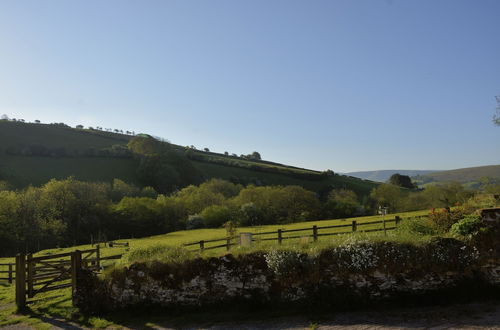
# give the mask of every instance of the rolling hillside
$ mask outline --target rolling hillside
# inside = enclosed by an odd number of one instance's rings
[[[495,178],[500,179],[500,165],[491,165],[487,166],[483,166],[458,169],[445,171],[441,171],[422,175],[416,178],[419,181],[424,183],[439,182],[445,182],[454,181],[459,182],[465,184],[469,184],[480,181],[480,179],[484,177]]]
[[[130,183],[140,184],[137,175],[138,160],[126,153],[126,145],[133,136],[94,130],[71,128],[63,125],[26,123],[5,121],[0,121],[0,180],[6,180],[14,186],[19,188],[31,185],[40,185],[53,178],[62,179],[71,175],[80,180],[111,182],[115,177]],[[378,183],[352,177],[310,170],[268,161],[246,159],[210,152],[191,150],[189,159],[204,179],[221,178],[245,184],[251,183],[261,185],[299,185],[318,192],[325,191],[332,187],[352,189],[360,195],[367,195]],[[187,151],[184,146],[172,145],[180,152]]]
[[[394,174],[398,173],[402,175],[406,175],[412,177],[412,176],[423,175],[436,172],[435,170],[379,170],[375,171],[364,171],[344,173],[347,175],[363,179],[368,180],[379,182],[385,182]]]

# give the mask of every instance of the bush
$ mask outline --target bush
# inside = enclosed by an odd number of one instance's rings
[[[488,229],[484,227],[484,226],[479,216],[475,215],[469,215],[464,218],[456,223],[452,225],[451,230],[450,228],[450,233],[455,236],[460,236],[464,237],[471,238],[477,235],[482,232],[484,232]]]
[[[435,229],[430,222],[430,220],[426,218],[411,218],[401,222],[397,229],[398,234],[406,233],[416,235],[414,234],[421,235],[435,235],[437,234]]]
[[[444,233],[448,232],[453,224],[460,220],[463,216],[463,210],[459,208],[460,209],[451,210],[447,208],[440,210],[432,209],[432,210],[428,217],[431,225],[438,233]]]
[[[226,206],[213,205],[206,208],[202,211],[201,216],[203,219],[206,228],[218,228],[231,219],[231,212]]]
[[[188,218],[186,225],[186,229],[190,230],[191,229],[195,229],[204,228],[204,218],[197,214],[195,215],[190,215]]]

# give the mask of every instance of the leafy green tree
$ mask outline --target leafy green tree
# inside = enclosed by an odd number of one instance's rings
[[[326,217],[336,218],[349,217],[354,215],[357,210],[361,206],[358,200],[358,198],[355,192],[350,190],[342,189],[337,189],[331,191],[325,204]]]
[[[414,184],[412,182],[410,177],[406,175],[402,175],[398,173],[396,173],[392,175],[388,181],[389,184],[406,188],[411,189],[415,188]]]
[[[206,228],[219,228],[225,223],[231,220],[232,214],[229,208],[225,206],[217,205],[213,205],[206,208],[201,212],[201,216],[203,219]]]
[[[370,196],[379,206],[388,207],[391,212],[395,211],[399,211],[403,209],[404,203],[405,193],[403,193],[400,187],[395,185],[389,184],[382,184],[375,188],[371,191]]]

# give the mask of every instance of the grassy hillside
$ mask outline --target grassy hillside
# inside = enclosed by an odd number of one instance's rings
[[[115,177],[131,183],[139,184],[136,171],[139,162],[131,157],[105,157],[94,152],[118,145],[125,146],[133,136],[86,129],[76,129],[61,125],[24,123],[18,122],[0,121],[0,179],[7,180],[16,187],[24,187],[30,184],[37,185],[43,184],[52,178],[63,179],[71,175],[81,180],[109,182]],[[247,159],[210,152],[190,150],[191,161],[205,179],[220,178],[245,184],[280,185],[299,185],[314,191],[324,191],[332,187],[352,189],[360,195],[366,195],[378,184],[352,177],[337,175],[326,175],[322,172],[290,166],[268,161]],[[33,146],[42,148],[52,156],[34,156],[28,149]],[[173,145],[180,152],[185,152],[185,147]],[[58,149],[64,149],[62,154],[50,154],[58,151]],[[88,156],[89,151],[93,153],[92,157]]]
[[[379,182],[385,182],[394,174],[398,173],[402,175],[412,176],[423,175],[436,172],[432,170],[380,170],[376,171],[364,171],[344,173],[347,175],[363,179]]]
[[[492,165],[488,166],[484,166],[465,168],[452,170],[435,172],[419,176],[417,180],[424,183],[437,182],[445,182],[454,181],[459,182],[465,184],[471,184],[479,181],[483,177],[500,178],[500,165]]]

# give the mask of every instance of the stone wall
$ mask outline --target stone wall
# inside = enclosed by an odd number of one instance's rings
[[[291,303],[301,301],[319,301],[334,304],[334,300],[351,299],[377,301],[402,296],[424,295],[436,291],[457,287],[464,283],[475,283],[500,288],[500,258],[488,256],[482,259],[476,249],[454,240],[440,240],[425,247],[411,247],[403,245],[381,243],[377,245],[359,242],[350,246],[322,251],[315,256],[291,251],[274,251],[267,253],[256,253],[235,257],[228,255],[217,258],[191,260],[181,264],[166,264],[159,262],[137,263],[115,271],[103,280],[96,279],[91,273],[82,273],[78,293],[77,305],[83,309],[100,310],[104,309],[113,310],[132,306],[157,305],[166,307],[199,306],[250,301],[262,303]],[[95,299],[99,300],[99,306],[89,306],[95,303]]]

